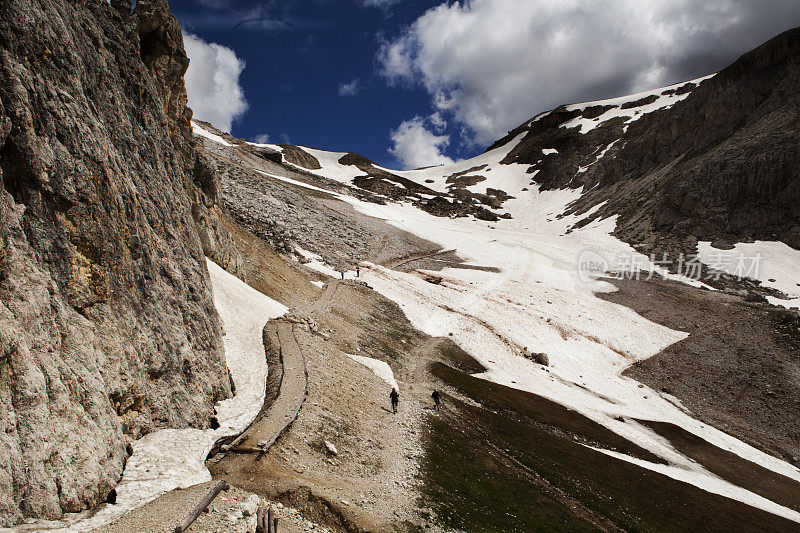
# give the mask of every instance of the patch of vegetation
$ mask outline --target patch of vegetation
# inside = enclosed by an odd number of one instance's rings
[[[573,516],[567,507],[544,493],[531,489],[531,481],[525,472],[517,470],[505,460],[486,449],[483,435],[475,432],[466,433],[443,417],[431,416],[425,435],[427,452],[422,466],[425,484],[425,504],[434,508],[440,521],[447,527],[473,532],[502,531],[596,531],[590,524]]]
[[[707,469],[717,475],[779,504],[800,511],[800,483],[744,459],[733,453],[719,448],[699,437],[673,424],[650,421],[640,421],[671,442],[680,452],[701,464]]]
[[[787,520],[614,458],[590,448],[586,444],[642,455],[642,450],[594,422],[560,405],[535,395],[474,378],[441,364],[434,364],[431,370],[441,380],[477,402],[476,406],[445,395],[441,414],[431,417],[425,440],[426,453],[421,467],[423,503],[435,510],[443,526],[471,531],[572,531],[597,530],[597,524],[635,531],[772,531],[791,530],[795,524]]]

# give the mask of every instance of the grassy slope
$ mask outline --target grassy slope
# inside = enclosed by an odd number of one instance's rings
[[[599,453],[581,444],[585,442],[641,455],[641,451],[593,422],[559,405],[537,396],[480,380],[440,364],[434,364],[431,371],[444,382],[480,404],[475,406],[447,396],[445,408],[439,417],[432,417],[426,440],[426,456],[422,472],[426,503],[435,509],[445,526],[473,531],[521,531],[554,530],[566,531],[592,529],[591,525],[558,502],[557,494],[560,490],[626,531],[796,531],[796,524],[773,515]]]

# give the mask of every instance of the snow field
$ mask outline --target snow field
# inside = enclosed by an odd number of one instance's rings
[[[191,124],[192,126],[193,133],[200,136],[227,147],[232,147],[236,145],[234,145],[226,141],[220,136],[206,130],[202,128],[199,124],[192,120]]]
[[[712,247],[710,241],[699,241],[697,247],[698,257],[704,263],[714,268],[736,276],[742,275],[762,281],[762,286],[773,288],[784,293],[789,299],[777,298],[771,296],[767,298],[772,304],[787,307],[800,307],[800,252],[780,241],[756,241],[752,243],[737,243],[732,250],[722,250]]]
[[[579,132],[584,134],[592,130],[604,122],[617,117],[630,117],[624,124],[629,124],[637,120],[646,114],[671,106],[687,97],[691,91],[678,95],[674,94],[662,95],[663,91],[676,89],[687,83],[693,83],[695,87],[705,80],[711,78],[714,74],[692,80],[631,95],[604,100],[568,105],[566,111],[582,110],[588,107],[598,105],[604,106],[611,105],[617,106],[607,111],[598,117],[591,119],[578,117],[561,124],[560,127],[567,128],[580,127]],[[651,96],[658,96],[655,101],[649,104],[627,109],[620,108],[623,104],[636,101]]]

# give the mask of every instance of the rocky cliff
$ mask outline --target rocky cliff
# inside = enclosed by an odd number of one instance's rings
[[[11,525],[25,516],[52,518],[102,502],[121,476],[128,442],[160,427],[208,427],[215,402],[231,394],[222,345],[220,322],[213,305],[204,253],[235,271],[240,260],[227,234],[216,222],[218,186],[213,173],[194,150],[183,79],[188,63],[177,21],[170,15],[167,0],[139,0],[132,12],[129,0],[0,0],[0,333],[0,525]]]
[[[679,85],[651,95],[623,102],[608,101],[584,105],[563,106],[535,118],[512,131],[492,147],[502,146],[520,135],[525,135],[503,162],[529,164],[532,178],[544,188],[581,187],[588,191],[572,208],[579,213],[603,201],[607,202],[594,217],[619,214],[618,236],[645,249],[676,247],[692,250],[698,238],[726,243],[752,239],[782,240],[793,247],[800,247],[800,57],[800,28],[785,32],[738,59],[735,63],[708,79]],[[661,98],[674,98],[675,102],[652,111],[648,107]],[[558,150],[544,158],[542,149]]]

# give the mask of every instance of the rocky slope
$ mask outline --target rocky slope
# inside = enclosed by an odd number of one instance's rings
[[[160,427],[208,427],[215,402],[231,393],[222,347],[220,322],[213,305],[204,253],[235,271],[240,261],[228,233],[217,224],[217,184],[212,172],[194,150],[183,79],[188,63],[177,21],[170,15],[167,0],[139,0],[132,13],[129,1],[12,0],[0,2],[0,362],[0,525],[13,525],[24,516],[58,518],[63,512],[78,511],[102,502],[121,474],[129,441]]]
[[[528,164],[542,188],[583,187],[588,191],[574,207],[579,213],[603,201],[607,202],[593,217],[620,214],[617,234],[626,241],[652,249],[676,247],[692,252],[697,239],[730,242],[752,239],[781,240],[794,247],[800,247],[800,224],[797,198],[800,192],[800,28],[785,32],[739,58],[735,63],[708,79],[678,85],[638,99],[633,98],[561,107],[528,121],[495,144],[493,148],[507,144],[519,135],[524,135],[502,162]],[[648,113],[648,107],[662,97],[667,105]],[[558,152],[543,158],[542,149],[554,149]]]
[[[268,151],[271,158],[283,157],[283,163],[323,177],[340,176],[342,182],[390,200],[405,199],[438,216],[474,216],[488,220],[512,216],[505,212],[505,201],[538,189],[584,189],[584,195],[570,207],[570,213],[583,213],[602,203],[584,222],[619,214],[616,235],[645,252],[694,252],[698,240],[710,240],[722,246],[752,239],[781,240],[796,248],[800,247],[800,213],[797,200],[800,190],[800,27],[771,39],[715,75],[625,97],[563,106],[533,117],[490,146],[484,155],[451,166],[409,171],[388,171],[353,153],[338,154],[294,146],[266,146],[259,148],[229,137],[243,149]],[[516,166],[510,173],[526,173],[530,180],[511,179],[508,183],[496,180],[499,168]],[[321,165],[319,155],[331,160]]]

